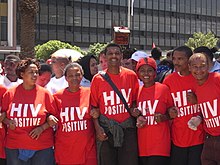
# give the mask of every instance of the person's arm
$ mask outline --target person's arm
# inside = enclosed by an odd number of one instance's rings
[[[170,120],[170,117],[168,113],[163,114],[159,113],[155,113],[154,116],[155,120],[157,123],[162,122],[169,120]]]
[[[40,136],[44,130],[48,129],[50,126],[46,121],[44,124],[37,127],[32,130],[29,134],[29,137],[30,135],[32,139],[36,139],[37,140]]]
[[[16,124],[15,120],[12,120],[5,117],[3,121],[3,123],[7,125],[9,128],[9,129],[14,130],[16,128]]]
[[[98,118],[100,115],[100,113],[99,108],[93,107],[92,108],[90,114],[93,118],[93,121],[96,133],[96,136],[98,140],[103,141],[107,140],[108,138],[104,131],[104,130],[100,125],[98,119]]]
[[[133,117],[137,118],[142,115],[141,111],[136,107],[136,101],[134,101],[133,100],[132,105],[130,108],[130,112]]]
[[[6,117],[6,113],[4,112],[1,113],[0,111],[0,122],[2,122]]]
[[[31,137],[32,138],[37,140],[39,138],[43,131],[47,129],[56,125],[58,121],[58,120],[55,116],[51,115],[48,115],[47,118],[47,120],[44,124],[37,127],[32,130],[29,134]]]

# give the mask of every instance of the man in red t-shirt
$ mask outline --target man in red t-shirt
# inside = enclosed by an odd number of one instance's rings
[[[99,121],[96,119],[94,119],[96,133],[98,140],[102,142],[100,148],[98,148],[99,157],[100,165],[126,165],[138,165],[137,139],[135,122],[130,116],[125,107],[125,106],[107,81],[100,74],[94,75],[91,85],[91,102],[92,106],[99,109],[100,113]],[[122,57],[122,51],[119,45],[112,43],[106,46],[105,51],[108,67],[105,71],[122,94],[130,108],[131,114],[137,117],[138,113],[133,113],[133,109],[130,107],[135,107],[135,103],[137,95],[138,89],[138,80],[136,74],[132,71],[128,69],[121,67],[120,64]]]
[[[201,110],[202,118],[203,116],[204,129],[206,133],[206,137],[202,153],[202,164],[205,165],[216,165],[220,164],[219,149],[220,151],[220,112],[218,108],[219,107],[220,107],[220,75],[219,73],[209,73],[208,57],[204,54],[200,53],[196,53],[190,57],[189,64],[191,72],[194,77],[197,81],[198,86],[196,89],[196,93],[199,107]]]
[[[202,147],[204,139],[204,134],[203,129],[201,124],[196,131],[189,128],[187,123],[193,116],[197,116],[200,112],[200,111],[197,107],[196,101],[192,101],[193,92],[195,92],[196,81],[195,80],[189,71],[188,62],[189,59],[192,54],[192,50],[186,46],[182,46],[177,48],[173,52],[173,61],[176,72],[171,74],[165,78],[164,82],[170,89],[173,100],[176,107],[178,107],[178,112],[176,118],[172,120],[171,129],[172,148],[171,151],[171,165],[200,165],[201,163],[200,156],[201,158]]]

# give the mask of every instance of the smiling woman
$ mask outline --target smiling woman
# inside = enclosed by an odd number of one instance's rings
[[[19,78],[23,79],[23,83],[15,87],[9,89],[5,94],[3,98],[2,105],[2,112],[6,114],[6,118],[4,119],[4,123],[8,125],[6,137],[6,154],[7,164],[14,165],[20,164],[21,165],[30,164],[53,165],[54,160],[52,147],[53,145],[53,131],[47,123],[47,117],[51,114],[56,115],[56,105],[53,98],[49,92],[45,89],[35,84],[38,76],[39,66],[37,61],[33,59],[27,59],[21,61],[16,69],[16,73]]]
[[[56,132],[55,141],[55,157],[57,165],[71,164],[90,165],[97,165],[96,154],[95,134],[91,116],[90,115],[91,108],[90,103],[90,88],[80,86],[80,83],[83,77],[83,70],[81,66],[77,63],[72,63],[67,65],[64,71],[65,78],[68,83],[68,87],[57,92],[54,95],[55,100],[58,107],[59,118],[58,127]]]

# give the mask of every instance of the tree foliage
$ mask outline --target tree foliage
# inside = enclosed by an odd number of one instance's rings
[[[216,46],[218,40],[212,32],[209,32],[206,34],[199,32],[198,33],[194,33],[192,38],[189,38],[187,42],[184,44],[189,47],[193,50],[198,47],[202,46],[206,46],[210,48],[212,48]]]
[[[89,47],[89,50],[87,52],[88,54],[92,54],[98,56],[98,54],[102,51],[103,51],[107,44],[105,43],[93,43],[95,44],[91,44]]]
[[[80,47],[69,45],[71,44],[63,42],[56,40],[51,40],[41,45],[39,45],[35,46],[35,55],[37,59],[42,59],[46,60],[50,58],[50,55],[54,53],[56,51],[60,49],[64,49],[64,48],[68,49],[72,49],[77,51],[83,54],[85,54],[85,52],[83,52],[80,48]]]

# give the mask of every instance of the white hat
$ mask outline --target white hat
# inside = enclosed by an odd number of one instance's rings
[[[145,58],[150,56],[146,53],[142,51],[137,51],[133,53],[131,57],[131,59],[132,59],[138,62],[140,59]]]
[[[71,49],[60,49],[58,50],[52,54],[52,57],[61,58],[66,58],[71,60],[71,62],[75,62],[76,61],[81,57],[83,56],[81,53],[75,50]]]

